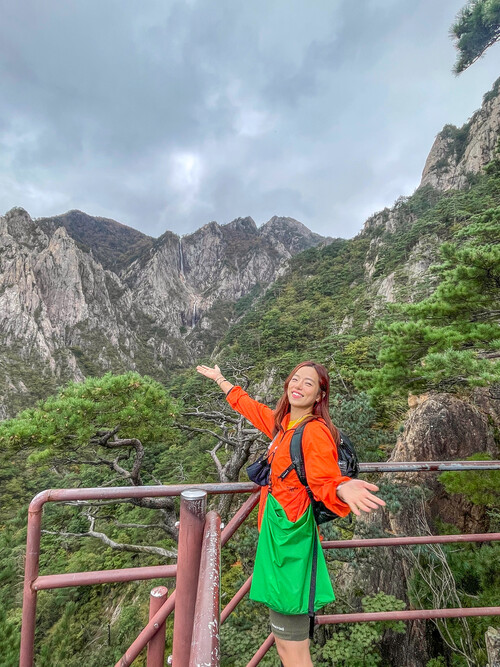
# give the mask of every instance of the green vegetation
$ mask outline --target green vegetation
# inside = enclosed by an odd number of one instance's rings
[[[340,624],[331,638],[327,640],[325,644],[321,649],[321,656],[326,664],[334,664],[339,667],[370,667],[385,664],[380,652],[379,645],[384,633],[388,631],[398,634],[405,633],[406,629],[404,622],[382,622],[347,624]],[[375,595],[365,597],[360,601],[363,612],[375,612],[401,610],[406,606],[404,602],[381,592]]]
[[[454,66],[454,72],[458,75],[479,59],[486,49],[493,45],[500,37],[500,0],[468,0],[467,4],[463,7],[451,29],[451,33],[455,41],[455,45],[459,53],[457,60]]]
[[[359,386],[369,385],[372,395],[390,395],[409,392],[418,393],[431,389],[448,390],[458,387],[483,386],[500,381],[500,364],[497,353],[500,349],[500,330],[498,326],[500,307],[500,205],[481,214],[472,215],[455,233],[453,241],[442,245],[440,251],[442,263],[435,270],[441,281],[431,296],[415,304],[401,305],[394,309],[398,321],[390,323],[386,320],[379,325],[383,333],[380,339],[379,368],[358,373]]]

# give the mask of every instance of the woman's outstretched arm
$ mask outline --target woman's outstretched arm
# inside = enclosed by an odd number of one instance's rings
[[[195,370],[206,377],[215,381],[226,395],[229,405],[236,411],[241,414],[247,419],[259,430],[271,438],[273,437],[274,421],[274,413],[269,407],[257,401],[251,397],[240,386],[234,386],[226,380],[216,364],[213,368],[203,365],[199,365]]]
[[[201,374],[210,379],[214,380],[219,386],[222,391],[227,395],[234,385],[225,379],[218,365],[216,365],[212,368],[208,366],[202,365],[198,365],[196,368],[197,372]]]

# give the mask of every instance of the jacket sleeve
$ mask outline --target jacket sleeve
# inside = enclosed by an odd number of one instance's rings
[[[331,510],[342,516],[346,516],[350,511],[349,506],[338,498],[336,492],[337,486],[342,482],[348,482],[351,478],[342,475],[338,463],[337,449],[330,432],[324,423],[317,422],[311,422],[304,430],[302,443],[303,447],[304,462],[308,484],[316,500],[321,500]]]
[[[271,439],[274,426],[274,412],[267,406],[250,397],[240,386],[234,386],[228,393],[226,397],[229,404],[233,409],[241,414],[251,422],[255,427],[266,435]]]

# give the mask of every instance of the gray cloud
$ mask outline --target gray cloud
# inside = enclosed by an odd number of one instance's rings
[[[455,55],[447,30],[465,0],[360,0],[356,1],[256,0],[252,3],[156,0],[138,4],[129,0],[106,0],[100,3],[77,0],[14,3],[3,0],[0,33],[0,211],[21,204],[34,216],[53,215],[72,208],[114,218],[156,237],[168,229],[185,234],[214,219],[222,223],[249,214],[260,224],[276,214],[294,216],[319,233],[347,237],[356,234],[368,215],[415,189],[434,136],[446,122],[462,124],[481,103],[481,98],[498,75],[498,45],[459,79],[450,74]]]

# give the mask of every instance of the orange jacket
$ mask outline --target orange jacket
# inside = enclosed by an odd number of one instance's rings
[[[323,501],[327,507],[341,516],[346,516],[350,510],[347,504],[340,500],[335,493],[340,482],[349,481],[349,477],[342,476],[338,464],[337,448],[330,432],[322,419],[316,419],[309,422],[304,430],[302,441],[307,480],[315,499]],[[286,470],[291,463],[289,448],[294,429],[286,430],[291,417],[287,413],[282,422],[280,432],[271,447],[269,454],[271,462],[271,476],[270,481],[273,495],[283,508],[289,520],[295,522],[305,511],[310,503],[305,487],[301,484],[294,469],[282,481],[278,476]],[[274,412],[267,406],[253,399],[239,386],[234,386],[228,394],[227,400],[231,407],[245,417],[258,429],[271,438],[274,425]],[[261,491],[258,522],[260,527],[269,488],[264,486]]]

